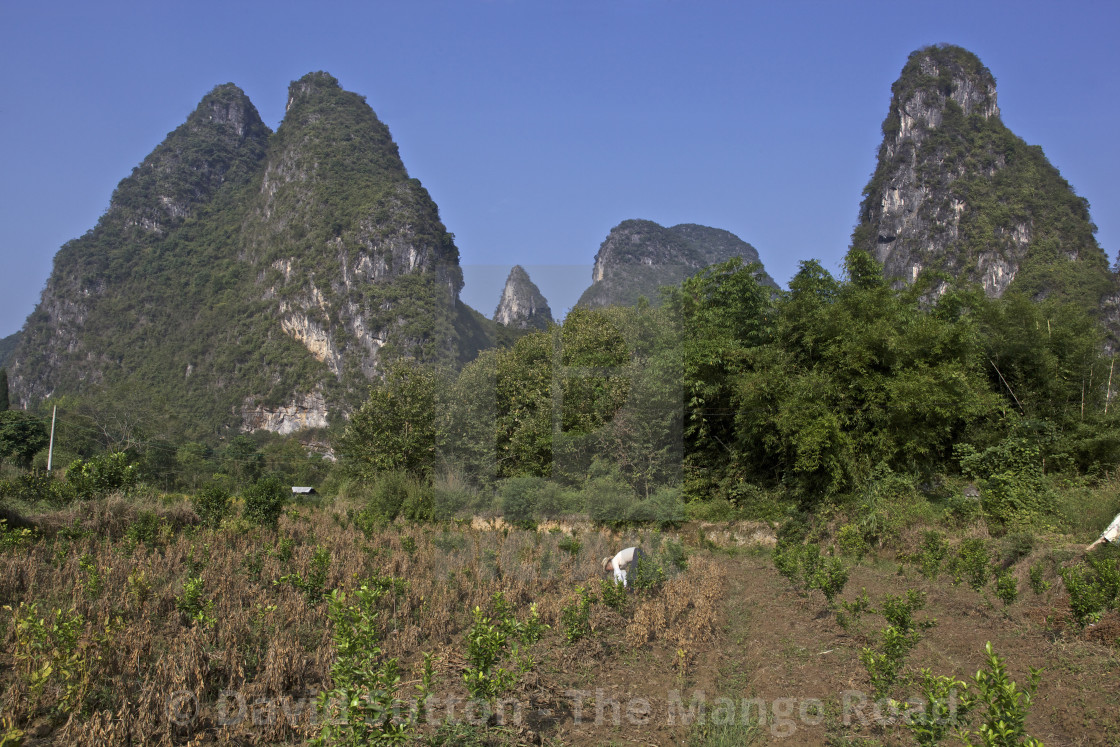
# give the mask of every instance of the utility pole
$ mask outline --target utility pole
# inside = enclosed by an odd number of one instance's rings
[[[55,422],[57,411],[57,405],[55,405],[52,412],[52,421],[48,453],[47,472],[49,473],[51,470],[53,451],[53,445],[55,426]]]
[[[1105,407],[1104,411],[1107,415],[1109,403],[1111,398],[1111,385],[1113,370],[1115,362],[1115,356],[1113,356],[1111,364],[1106,395]]]

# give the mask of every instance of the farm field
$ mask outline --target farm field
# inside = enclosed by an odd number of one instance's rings
[[[37,517],[37,535],[6,528],[0,562],[0,678],[5,744],[302,744],[321,736],[346,681],[354,688],[376,671],[408,739],[424,744],[915,744],[914,737],[886,703],[877,704],[863,649],[878,650],[885,601],[913,592],[916,638],[888,692],[897,702],[921,695],[919,669],[968,681],[985,666],[988,641],[1014,681],[1025,688],[1031,667],[1043,669],[1026,720],[1027,733],[1049,745],[1113,744],[1120,721],[1120,615],[1113,610],[1085,629],[1075,623],[1059,572],[1080,549],[1060,536],[1044,538],[1006,565],[1020,592],[1010,603],[997,597],[993,584],[955,583],[948,559],[936,574],[920,558],[883,550],[844,560],[850,576],[830,605],[822,591],[799,588],[775,566],[772,530],[764,524],[686,525],[677,530],[612,532],[583,523],[541,525],[536,531],[459,522],[433,525],[374,525],[339,507],[291,506],[275,531],[232,521],[215,530],[198,528],[185,504],[143,511],[117,497]],[[644,548],[653,569],[627,593],[601,581],[600,559],[632,543]],[[490,690],[473,703],[466,678],[472,674]],[[984,538],[998,566],[1002,540]],[[342,730],[331,735],[339,743],[356,736]]]

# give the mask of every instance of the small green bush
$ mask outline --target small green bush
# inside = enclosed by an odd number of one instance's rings
[[[284,487],[278,477],[266,477],[259,480],[253,485],[245,489],[242,494],[244,503],[242,516],[249,522],[271,528],[276,528],[285,503],[285,494]]]
[[[1027,687],[1021,687],[1008,677],[1003,659],[994,653],[990,641],[985,646],[987,657],[987,670],[979,670],[969,685],[966,696],[962,700],[962,706],[969,711],[983,705],[983,722],[975,733],[960,735],[965,744],[973,744],[971,737],[977,737],[976,744],[989,745],[1020,745],[1024,747],[1042,747],[1042,743],[1026,734],[1025,720],[1041,679],[1041,670],[1031,667]]]
[[[19,549],[30,545],[34,540],[34,534],[32,530],[26,527],[16,528],[12,528],[8,526],[8,520],[5,518],[0,518],[0,550]]]
[[[330,594],[328,608],[335,659],[331,669],[330,686],[320,694],[318,704],[320,723],[325,725],[313,744],[357,746],[407,741],[415,727],[411,720],[409,707],[398,696],[401,677],[397,659],[385,657],[381,648],[382,628],[378,606],[384,595],[403,586],[399,578],[377,578],[365,580],[349,594],[337,589]],[[425,696],[431,680],[430,667],[426,667],[420,690],[421,697]],[[404,712],[405,719],[394,719],[393,715]]]
[[[213,625],[217,621],[213,614],[214,602],[204,597],[204,585],[203,580],[199,575],[187,579],[184,584],[182,594],[176,597],[176,607],[186,620],[205,626]]]
[[[137,485],[139,468],[137,464],[130,464],[126,454],[122,452],[96,455],[87,460],[78,459],[71,463],[67,469],[65,478],[79,500],[89,500],[105,496],[114,492],[127,492]]]
[[[627,574],[627,585],[636,591],[643,592],[651,591],[664,583],[668,576],[660,557],[656,559],[642,553],[635,560]]]
[[[531,605],[528,617],[524,622],[516,620],[513,609],[500,591],[492,597],[493,616],[486,616],[477,605],[473,611],[474,622],[467,636],[467,659],[469,663],[462,675],[465,684],[472,697],[492,701],[515,685],[521,674],[531,669],[534,663],[530,655],[520,652],[520,645],[529,646],[539,640],[546,626],[542,624],[535,604]]]
[[[64,506],[73,501],[75,494],[73,490],[53,478],[51,474],[44,471],[32,470],[20,474],[10,481],[0,482],[0,495],[9,497],[28,504],[46,504],[54,506]]]
[[[589,590],[583,586],[577,586],[575,590],[575,597],[571,600],[561,609],[560,620],[566,641],[571,644],[576,642],[591,634],[590,621],[590,612],[594,598]]]
[[[931,669],[922,669],[919,687],[922,696],[919,704],[909,701],[898,703],[903,713],[903,723],[913,736],[920,747],[936,747],[968,718],[968,708],[957,700],[959,695],[965,692],[967,685],[953,677],[933,675]]]
[[[623,615],[628,601],[626,586],[621,582],[611,579],[600,579],[600,593],[603,603],[607,606]]]
[[[682,572],[687,570],[687,566],[688,552],[685,546],[678,540],[670,539],[661,544],[660,551],[664,564],[670,568],[672,572]]]
[[[125,533],[125,537],[131,545],[144,544],[150,547],[155,547],[163,545],[172,532],[169,522],[154,512],[142,510],[133,521],[129,523]]]
[[[837,545],[841,553],[845,556],[859,560],[868,552],[870,548],[860,528],[853,524],[844,524],[837,533]]]
[[[958,584],[966,580],[970,587],[977,591],[982,591],[992,576],[991,554],[986,541],[979,538],[972,538],[961,541],[956,554],[951,560],[949,569],[954,578],[954,584]]]
[[[923,630],[933,626],[936,621],[932,620],[917,621],[914,617],[914,613],[925,608],[925,594],[911,588],[903,595],[898,596],[887,594],[881,603],[880,612],[889,624],[905,633],[909,633]]]
[[[917,555],[917,561],[923,576],[930,580],[936,580],[940,574],[943,562],[949,553],[949,547],[940,533],[935,530],[930,530],[925,533]]]
[[[420,480],[414,480],[407,493],[401,505],[400,515],[409,522],[416,523],[429,523],[435,519],[435,509],[434,492],[429,484]]]
[[[210,483],[200,488],[191,499],[192,506],[204,527],[217,528],[225,518],[229,517],[231,505],[231,495],[224,487],[217,483]]]
[[[1087,563],[1080,563],[1061,570],[1061,575],[1070,599],[1071,610],[1077,623],[1082,627],[1096,622],[1109,610],[1115,608],[1120,601],[1120,568],[1115,561],[1109,558],[1090,557]]]
[[[841,593],[849,578],[850,572],[841,559],[833,556],[822,556],[818,545],[812,543],[803,545],[791,542],[779,542],[772,555],[777,570],[791,581],[796,588],[808,590],[820,590],[825,596],[830,607],[837,596]]]
[[[581,541],[575,537],[566,535],[557,542],[557,548],[573,556],[578,554],[582,546]]]
[[[867,646],[861,650],[860,659],[868,671],[871,685],[877,700],[887,698],[898,677],[910,651],[917,643],[920,637],[916,632],[906,632],[888,624],[880,633],[882,651],[877,651]]]
[[[1041,561],[1032,565],[1029,570],[1029,584],[1032,590],[1036,595],[1040,595],[1044,593],[1050,588],[1051,584],[1044,577],[1044,569]]]
[[[996,574],[995,591],[995,595],[999,599],[1006,605],[1012,604],[1017,600],[1019,593],[1018,581],[1010,570],[1001,570]]]
[[[880,606],[880,613],[889,624],[880,631],[881,651],[876,651],[868,647],[862,649],[860,657],[868,671],[872,687],[877,699],[888,697],[891,689],[897,680],[907,656],[921,638],[921,631],[935,624],[933,620],[919,621],[914,618],[914,613],[925,606],[925,595],[915,590],[908,590],[904,596],[886,595]]]
[[[326,547],[316,546],[309,565],[309,572],[306,579],[297,573],[282,575],[274,584],[287,584],[292,586],[303,593],[308,604],[316,604],[323,599],[331,561],[331,556],[329,551]]]

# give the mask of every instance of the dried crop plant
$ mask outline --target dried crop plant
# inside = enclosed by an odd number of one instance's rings
[[[28,546],[0,552],[0,605],[11,608],[0,613],[0,709],[17,729],[48,721],[54,728],[50,741],[67,744],[302,743],[311,735],[309,703],[315,693],[329,688],[334,652],[326,601],[280,579],[286,576],[310,579],[318,567],[324,593],[334,589],[350,592],[366,578],[401,578],[400,591],[382,597],[383,655],[400,659],[406,683],[420,677],[422,650],[435,654],[437,685],[462,695],[463,641],[476,606],[486,609],[499,591],[514,610],[525,611],[535,602],[542,622],[554,628],[541,645],[561,646],[558,624],[565,599],[577,585],[597,582],[600,558],[621,542],[617,535],[582,529],[577,546],[565,533],[394,525],[363,532],[337,510],[309,507],[286,511],[275,530],[233,522],[216,530],[195,525],[189,507],[134,504],[113,497],[42,517],[43,534]],[[687,572],[638,603],[625,637],[636,646],[659,638],[687,652],[711,636],[723,578],[718,565],[696,557]],[[73,645],[64,652],[48,635],[39,650],[21,643],[17,627],[34,603],[37,620],[77,620]],[[187,692],[200,708],[177,720],[169,717],[170,697]],[[180,611],[187,582],[207,614],[193,617]],[[244,719],[218,719],[223,704],[236,715],[245,704]],[[45,663],[73,656],[36,680]],[[256,701],[268,704],[272,711],[253,710]]]

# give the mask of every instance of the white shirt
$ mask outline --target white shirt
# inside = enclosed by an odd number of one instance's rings
[[[627,584],[627,569],[634,560],[636,549],[635,547],[631,547],[618,552],[612,559],[612,566],[615,579],[625,585]]]
[[[1120,540],[1120,513],[1113,520],[1111,524],[1105,530],[1100,537],[1111,543],[1114,543]]]

